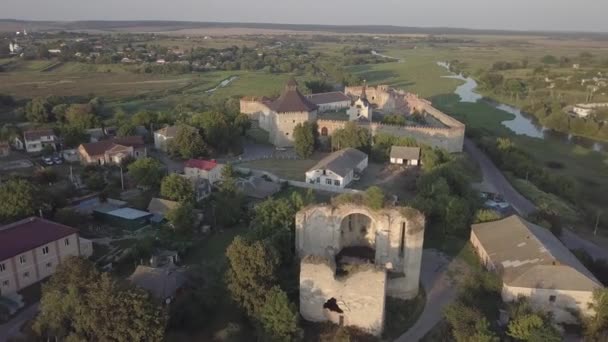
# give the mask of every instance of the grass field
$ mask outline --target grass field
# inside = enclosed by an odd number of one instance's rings
[[[423,97],[430,97],[435,95],[451,93],[460,83],[460,81],[441,77],[448,74],[446,70],[435,64],[443,59],[435,59],[432,54],[425,54],[417,52],[416,54],[395,56],[404,58],[401,62],[396,62],[367,65],[362,65],[349,67],[349,70],[364,79],[371,84],[386,84],[418,94]]]
[[[238,164],[238,166],[248,168],[262,170],[270,172],[282,178],[292,180],[301,181],[305,181],[305,172],[317,163],[326,154],[316,153],[309,159],[298,160],[282,159],[264,159]]]

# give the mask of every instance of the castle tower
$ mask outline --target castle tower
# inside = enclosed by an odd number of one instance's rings
[[[362,90],[360,98],[363,99],[367,100],[366,87],[366,82],[364,79],[364,83],[362,87]]]

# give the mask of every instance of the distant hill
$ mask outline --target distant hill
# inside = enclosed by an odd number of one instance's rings
[[[441,35],[505,35],[528,36],[544,36],[548,37],[608,39],[608,33],[584,32],[531,31],[499,30],[485,30],[460,28],[432,27],[428,28],[382,25],[327,25],[252,23],[206,22],[166,21],[74,21],[67,22],[47,21],[26,21],[7,19],[0,19],[0,31],[9,31],[27,28],[31,30],[54,31],[66,30],[71,31],[87,31],[91,30],[117,32],[125,31],[134,32],[167,32],[192,29],[213,29],[232,28],[286,31],[328,32],[342,34],[418,34]]]

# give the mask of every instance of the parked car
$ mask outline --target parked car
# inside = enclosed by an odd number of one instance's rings
[[[49,165],[53,165],[54,163],[52,158],[48,156],[46,157],[42,157],[42,160],[44,164]]]
[[[63,160],[61,156],[57,155],[53,157],[52,160],[54,164],[58,164],[58,165],[63,163]]]

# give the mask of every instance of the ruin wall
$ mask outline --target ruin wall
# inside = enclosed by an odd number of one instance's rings
[[[315,322],[321,322],[330,321],[337,324],[341,323],[347,326],[354,326],[376,336],[381,335],[384,325],[387,278],[386,271],[377,267],[364,265],[361,270],[352,273],[344,277],[336,278],[335,273],[335,265],[328,260],[326,262],[310,261],[305,257],[300,264],[300,311],[304,319]],[[322,308],[331,297],[335,299],[339,308],[344,312],[340,313]]]

